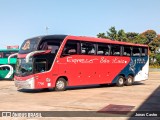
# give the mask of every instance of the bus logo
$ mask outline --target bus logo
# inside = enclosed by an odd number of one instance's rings
[[[135,71],[136,59],[135,60],[131,59],[131,61],[129,65],[130,65],[130,66],[129,70],[133,71],[135,74]]]
[[[30,49],[30,41],[29,40],[27,41],[26,42],[22,48],[24,50]]]

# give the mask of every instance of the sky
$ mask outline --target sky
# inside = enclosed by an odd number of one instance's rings
[[[63,34],[70,35],[87,36],[96,37],[97,34],[101,32],[106,32],[112,26],[116,26],[114,27],[118,30],[122,29],[126,32],[134,32],[141,33],[147,30],[155,30],[160,35],[160,13],[159,15],[160,10],[159,5],[160,7],[160,0],[99,0],[0,0],[0,49],[4,48],[8,45],[21,45],[24,40],[33,37],[41,35],[52,34]],[[45,28],[48,27],[48,30]]]

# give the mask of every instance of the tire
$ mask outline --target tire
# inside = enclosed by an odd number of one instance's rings
[[[130,75],[129,75],[126,80],[125,83],[126,86],[131,86],[133,84],[134,78]]]
[[[55,86],[55,91],[65,91],[66,89],[67,83],[65,79],[63,78],[59,78],[56,83]]]
[[[119,87],[120,87],[124,86],[125,78],[123,76],[119,76],[117,80],[117,81],[116,85]]]

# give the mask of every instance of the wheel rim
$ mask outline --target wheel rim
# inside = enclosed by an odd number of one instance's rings
[[[57,81],[56,86],[58,89],[63,89],[65,85],[66,84],[62,81]]]
[[[128,79],[128,83],[132,83],[132,78],[129,77]]]
[[[122,85],[123,85],[124,81],[123,78],[120,78],[119,80],[119,84]]]

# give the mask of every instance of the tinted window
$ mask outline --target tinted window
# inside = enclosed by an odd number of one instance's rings
[[[8,67],[0,67],[0,71],[1,70],[7,71],[11,69]]]
[[[148,54],[148,49],[143,47],[141,48],[142,50],[142,56],[147,56]]]
[[[57,53],[60,46],[62,42],[60,41],[62,40],[54,39],[44,39],[39,45],[38,50],[51,50],[51,53],[56,54]]]
[[[40,38],[35,38],[33,39],[25,40],[22,45],[20,49],[19,53],[23,54],[31,52],[37,50],[37,48]]]
[[[111,45],[111,55],[116,56],[120,56],[121,52],[121,46],[117,45]]]
[[[133,47],[132,54],[134,56],[140,56],[140,52],[141,54],[140,49],[141,48],[136,47]]]
[[[3,55],[4,58],[8,58],[11,54],[18,53],[16,52],[4,52]],[[18,56],[14,56],[14,58],[16,57]]]
[[[81,42],[81,54],[88,55],[95,55],[96,53],[96,44],[89,42]]]
[[[62,53],[62,56],[69,55],[79,54],[78,53],[78,47],[79,41],[72,40],[68,40],[66,43]]]
[[[131,47],[127,46],[124,46],[123,49],[123,56],[131,56]]]
[[[47,60],[45,59],[36,59],[35,62],[35,73],[43,72],[47,70],[47,66],[46,63],[47,65]]]
[[[3,51],[5,52],[0,52],[0,58],[7,58],[12,54],[19,52],[17,51]],[[14,58],[18,57],[16,56],[12,57]]]
[[[0,58],[3,58],[3,52],[0,52]]]
[[[109,55],[109,46],[107,44],[99,43],[98,42],[98,46],[97,55]]]

